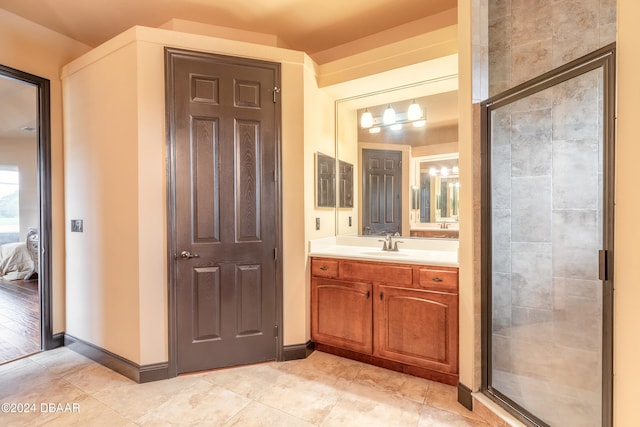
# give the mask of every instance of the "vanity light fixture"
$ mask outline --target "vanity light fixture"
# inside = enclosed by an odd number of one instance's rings
[[[382,116],[374,117],[367,107],[360,117],[360,126],[364,129],[371,129],[374,127],[389,127],[393,130],[399,130],[403,124],[407,124],[411,123],[414,127],[422,127],[426,126],[426,122],[424,110],[413,100],[406,113],[404,112],[396,113],[392,106],[388,104]],[[371,133],[376,133],[380,131],[374,131]]]
[[[443,166],[440,171],[441,176],[445,177],[449,175],[449,171],[447,167],[445,166]]]
[[[452,173],[454,174],[458,174],[459,172],[459,168],[456,164],[456,166],[453,166],[452,169]]]
[[[372,113],[367,110],[369,109],[365,109],[365,112],[362,114],[360,124],[362,128],[371,128],[373,125],[373,118]]]
[[[435,176],[437,175],[437,171],[435,167],[431,167],[429,170],[430,177],[431,176]]]
[[[419,104],[418,104],[413,100],[407,111],[407,119],[410,121],[414,121],[420,119],[422,116],[422,110]]]
[[[388,105],[384,112],[383,117],[383,124],[388,125],[395,123],[396,119],[396,114],[394,109],[388,103]]]

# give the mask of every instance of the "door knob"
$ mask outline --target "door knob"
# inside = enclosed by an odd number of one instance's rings
[[[199,255],[197,254],[192,254],[188,251],[182,251],[180,255],[181,258],[184,259],[199,258]]]

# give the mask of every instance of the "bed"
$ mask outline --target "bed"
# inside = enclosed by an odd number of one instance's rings
[[[37,230],[29,227],[26,240],[23,242],[17,242],[0,245],[0,279],[8,281],[19,280],[30,280],[37,277],[38,265],[38,235]]]

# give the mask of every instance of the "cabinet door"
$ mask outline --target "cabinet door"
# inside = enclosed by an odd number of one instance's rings
[[[448,373],[458,373],[458,294],[390,287],[380,285],[375,287],[374,305],[375,329],[374,355],[404,363]]]
[[[312,278],[312,293],[311,297],[312,315],[311,323],[312,339],[316,342],[339,347],[359,352],[371,354],[373,337],[372,322],[372,312],[371,295],[372,285],[367,283],[351,282],[320,278]]]

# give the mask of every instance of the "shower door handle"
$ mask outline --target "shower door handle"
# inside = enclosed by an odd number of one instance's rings
[[[599,250],[599,280],[605,281],[609,279],[608,268],[609,255],[609,251],[605,250]]]

